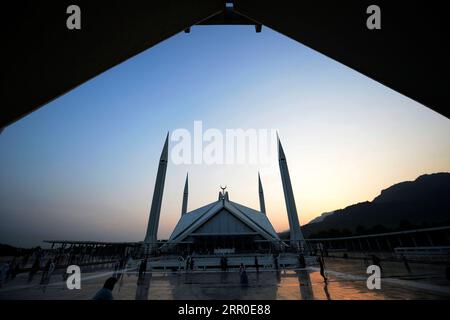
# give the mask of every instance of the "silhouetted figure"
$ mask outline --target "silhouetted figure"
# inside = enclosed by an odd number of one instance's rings
[[[52,263],[52,259],[49,259],[46,264],[43,271],[40,284],[45,284],[49,273],[50,267]]]
[[[406,269],[407,269],[408,273],[411,273],[411,269],[409,263],[407,259],[403,254],[402,256],[402,260],[404,264]]]
[[[117,278],[113,277],[109,277],[105,282],[103,288],[98,291],[93,298],[93,300],[114,300],[114,298],[112,292],[117,281]]]
[[[221,257],[220,262],[220,266],[222,271],[225,271],[225,258],[223,257]]]
[[[15,278],[20,272],[20,264],[18,263],[16,263],[11,273],[11,279],[15,279]]]
[[[255,256],[254,261],[257,274],[258,272],[259,274],[259,262],[257,256]]]
[[[331,297],[331,296],[328,290],[328,284],[326,280],[324,283],[324,290],[327,300],[332,300]]]
[[[185,263],[185,271],[188,271],[190,267],[190,263],[191,257],[189,256],[187,256]]]
[[[177,260],[178,260],[178,271],[181,271],[183,266],[183,260],[184,260],[182,256],[179,256]]]
[[[30,270],[28,281],[28,283],[32,282],[33,279],[35,275],[40,269],[40,259],[38,255],[35,260]]]
[[[274,266],[277,271],[279,268],[278,256],[274,256]]]
[[[121,270],[125,269],[126,263],[126,259],[124,256],[120,261],[120,270]]]
[[[190,261],[190,270],[194,270],[194,260],[191,256]]]
[[[126,266],[126,258],[124,257],[122,257],[119,262],[117,266],[117,273],[115,277],[117,278],[117,280],[121,279],[125,270]]]
[[[2,287],[4,283],[6,283],[8,277],[10,272],[10,264],[8,263],[4,263],[4,264],[0,266],[0,288]]]
[[[116,278],[118,278],[119,268],[119,263],[117,260],[114,264],[114,271],[113,276]]]
[[[228,258],[226,257],[224,257],[224,266],[226,272],[228,269]]]
[[[147,269],[147,258],[144,258],[141,263],[139,267],[139,278],[141,278],[145,273]]]
[[[299,254],[298,259],[299,264],[299,268],[306,268],[306,263],[305,258],[303,254]]]
[[[241,275],[241,285],[244,287],[248,286],[248,280],[247,271],[245,271],[245,266],[242,270]]]
[[[325,274],[325,265],[324,260],[322,256],[318,256],[317,258],[320,268],[320,274],[323,278],[325,282],[327,282],[327,278]]]

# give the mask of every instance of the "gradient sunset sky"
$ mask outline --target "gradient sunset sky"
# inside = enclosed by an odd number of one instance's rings
[[[424,173],[450,172],[450,120],[404,96],[266,27],[259,35],[249,26],[212,27],[193,27],[190,34],[181,33],[91,80],[7,128],[0,136],[0,242],[23,246],[40,245],[43,239],[94,240],[99,241],[139,241],[144,239],[159,158],[166,134],[180,128],[193,129],[194,121],[201,120],[205,129],[278,129],[287,157],[300,220],[303,225],[322,213],[342,208],[355,203],[374,199],[381,190],[401,181],[413,180]],[[180,215],[185,173],[190,175],[189,211],[216,200],[220,185],[227,185],[232,200],[253,208],[259,208],[257,174],[261,167],[257,165],[175,165],[169,161],[158,238],[168,238]],[[288,223],[278,168],[274,162],[275,170],[263,170],[262,176],[268,216],[277,231],[287,230]]]

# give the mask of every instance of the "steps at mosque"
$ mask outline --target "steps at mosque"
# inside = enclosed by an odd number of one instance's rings
[[[171,270],[176,271],[185,269],[186,262],[181,256],[170,256],[166,257],[151,258],[148,264],[148,270]],[[203,270],[220,269],[220,261],[223,256],[193,256],[194,264],[194,270]],[[228,265],[229,269],[239,268],[243,264],[248,269],[255,269],[255,255],[227,255]],[[278,256],[278,262],[279,268],[294,268],[298,267],[298,259],[297,255],[291,254],[286,254]],[[275,269],[275,261],[273,255],[256,255],[258,258],[258,264],[260,269]],[[307,266],[317,266],[316,257],[315,256],[305,256]]]

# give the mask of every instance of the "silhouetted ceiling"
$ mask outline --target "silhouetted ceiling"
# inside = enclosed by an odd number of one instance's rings
[[[366,9],[374,1],[358,0],[335,1],[330,0],[294,1],[235,0],[232,8],[226,8],[225,0],[203,0],[111,1],[97,0],[65,1],[27,0],[3,5],[1,22],[2,42],[2,108],[0,127],[6,126],[99,74],[164,40],[197,24],[255,24],[258,31],[260,24],[271,28],[338,61],[448,117],[450,116],[448,74],[450,53],[446,44],[449,38],[446,29],[444,1],[431,0],[422,5],[404,0],[375,1],[382,9],[382,30],[370,30],[366,29]],[[66,8],[72,4],[80,5],[82,12],[82,30],[71,31],[66,28]]]

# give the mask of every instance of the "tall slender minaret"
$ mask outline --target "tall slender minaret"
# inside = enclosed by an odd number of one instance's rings
[[[282,146],[279,138],[277,135],[278,141],[279,165],[280,169],[280,173],[282,180],[283,187],[286,206],[289,221],[290,231],[290,244],[292,248],[298,249],[302,246],[304,246],[304,238],[300,228],[300,226],[296,206],[291,183],[286,157]]]
[[[182,209],[181,214],[183,215],[187,213],[188,197],[188,175],[187,173],[185,184],[183,196]]]
[[[163,194],[167,167],[168,161],[168,144],[169,134],[168,132],[166,139],[160,159],[159,164],[155,185],[151,207],[149,217],[148,225],[144,243],[151,253],[153,251],[157,248],[157,235],[159,223]]]
[[[260,174],[258,171],[259,192],[260,210],[262,213],[266,214],[265,204],[264,195],[263,189],[260,176]]]

